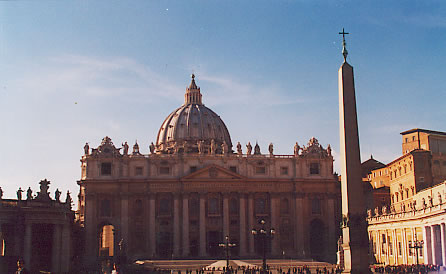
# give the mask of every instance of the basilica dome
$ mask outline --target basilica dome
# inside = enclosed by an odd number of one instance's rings
[[[202,95],[199,88],[195,82],[195,76],[192,75],[191,84],[186,88],[185,99],[185,103],[180,107],[173,111],[164,121],[158,133],[156,144],[157,153],[189,153],[212,154],[223,154],[231,152],[232,144],[229,132],[226,126],[220,117],[214,112],[202,104]]]

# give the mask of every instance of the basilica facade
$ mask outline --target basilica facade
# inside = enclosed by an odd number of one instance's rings
[[[92,263],[99,258],[121,255],[134,259],[167,258],[215,258],[224,255],[220,245],[228,235],[230,241],[235,244],[231,251],[231,256],[241,258],[258,258],[264,245],[251,233],[252,229],[259,229],[263,220],[267,229],[274,228],[274,237],[270,237],[266,246],[269,256],[280,258],[311,258],[319,260],[334,261],[339,230],[340,191],[337,179],[333,174],[333,159],[330,146],[325,148],[313,137],[301,148],[297,142],[289,155],[275,155],[272,143],[263,155],[258,145],[232,143],[228,129],[220,117],[202,103],[202,94],[193,77],[186,91],[184,104],[170,114],[161,125],[156,142],[150,145],[148,154],[142,153],[136,142],[130,150],[127,142],[117,148],[109,137],[105,137],[97,148],[91,148],[86,143],[85,152],[81,159],[82,176],[78,183],[80,187],[78,218],[85,231],[86,260]]]

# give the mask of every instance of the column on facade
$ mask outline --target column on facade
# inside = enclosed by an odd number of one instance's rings
[[[32,239],[32,224],[30,223],[26,223],[25,226],[24,245],[24,256],[25,266],[26,264],[29,268],[31,265]]]
[[[381,262],[382,250],[381,236],[379,231],[375,231],[376,247],[377,255],[378,259],[377,257],[377,262],[379,263]]]
[[[229,193],[224,193],[223,196],[223,237],[228,236],[229,236]]]
[[[279,251],[280,245],[279,246],[280,241],[280,234],[278,233],[277,232],[279,232],[279,202],[280,202],[279,198],[276,194],[272,194],[271,197],[271,227],[275,229],[276,229],[276,236],[277,234],[279,237],[272,239],[272,244],[271,242],[272,250],[272,255],[276,255],[280,254],[280,249]]]
[[[303,195],[299,194],[296,194],[295,201],[295,243],[298,257],[305,257],[304,250],[304,239],[303,222],[304,218],[303,213]]]
[[[205,195],[204,193],[200,193],[199,202],[199,208],[200,206],[199,213],[199,240],[200,244],[199,249],[199,253],[201,257],[205,257],[207,255],[206,248],[206,224],[205,203]]]
[[[399,253],[398,244],[398,240],[397,233],[396,229],[393,229],[392,232],[392,236],[393,240],[392,242],[393,246],[393,250],[394,264],[398,264],[398,257]]]
[[[189,228],[189,223],[190,225],[189,218],[189,203],[188,194],[183,194],[183,214],[182,229],[183,227],[182,234],[182,241],[183,239],[182,246],[183,256],[185,257],[189,256],[190,252]]]
[[[445,223],[441,223],[440,227],[440,231],[441,235],[440,234],[441,240],[441,248],[442,252],[441,253],[443,266],[445,266],[446,264],[446,230],[445,232],[446,227]]]
[[[239,203],[240,211],[239,209],[239,214],[240,222],[239,220],[240,226],[240,231],[239,252],[240,256],[246,256],[247,252],[246,233],[246,201],[244,193],[240,194]]]
[[[61,257],[61,232],[60,225],[58,224],[54,224],[53,234],[52,251],[52,264],[51,271],[55,273],[59,273],[60,269]]]
[[[155,212],[155,196],[154,194],[150,194],[149,199],[149,252],[151,257],[155,257],[156,255],[156,233]]]
[[[98,255],[98,250],[97,243],[98,245],[97,232],[97,220],[96,215],[97,209],[96,204],[96,196],[91,194],[85,196],[85,217],[86,239],[85,245],[86,255],[85,257],[87,261],[85,263],[88,265],[94,263],[96,258]]]
[[[336,242],[335,221],[335,214],[336,216],[335,207],[335,202],[334,197],[329,197],[327,203],[327,213],[326,213],[328,225],[328,250],[327,254],[334,254],[336,250],[333,248],[336,246]],[[372,235],[370,239],[373,239]]]
[[[386,229],[385,233],[386,241],[387,245],[386,243],[386,264],[390,264],[390,246],[389,239],[390,239],[388,235],[389,235],[389,233]]]
[[[416,227],[412,229],[412,235],[411,237],[412,243],[415,243],[416,238],[417,240],[416,232],[417,234],[416,228]],[[416,261],[417,260],[416,255],[416,251],[414,250],[412,250],[412,263],[413,265]],[[424,249],[423,247],[423,253],[424,251],[425,247]],[[424,237],[423,239],[425,239]]]
[[[129,220],[129,198],[127,194],[124,194],[120,196],[121,201],[120,224],[121,229],[120,234],[120,240],[119,238],[117,242],[123,240],[124,245],[123,249],[125,250],[122,252],[126,253],[127,252],[126,248],[129,244],[128,230]]]
[[[432,263],[435,265],[440,265],[442,264],[441,257],[441,245],[439,245],[440,241],[440,229],[439,225],[433,225],[431,228],[431,236],[432,256]]]
[[[4,256],[5,255],[4,252],[5,248],[4,243],[4,237],[2,227],[2,222],[0,222],[0,256]],[[0,269],[2,269],[1,267],[0,265]]]
[[[425,264],[432,264],[432,258],[431,233],[431,228],[430,226],[426,226],[424,227],[423,228],[423,234],[424,246],[423,250],[424,254],[423,255]]]
[[[174,208],[173,213],[173,255],[177,258],[180,254],[180,211],[179,200],[179,196],[178,194],[174,194],[174,198],[173,205]]]
[[[248,196],[248,225],[249,229],[252,229],[254,226],[254,197],[253,193],[249,193]],[[249,251],[248,251],[250,255],[254,255],[255,251],[254,250],[254,236],[250,233],[248,234],[249,244]]]
[[[71,248],[72,250],[71,243],[71,233],[70,224],[66,224],[68,223],[62,225],[61,238],[61,251],[60,264],[61,264],[60,268],[62,273],[68,273],[69,269],[70,269],[71,257]]]
[[[407,242],[406,228],[402,228],[401,241],[402,239],[402,256],[403,264],[408,264],[407,244],[408,240]]]

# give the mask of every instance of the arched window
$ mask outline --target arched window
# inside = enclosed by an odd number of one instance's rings
[[[229,208],[230,214],[235,215],[237,215],[239,212],[239,204],[237,199],[233,198],[231,198],[229,204]]]
[[[281,198],[280,205],[280,213],[283,214],[288,214],[289,212],[289,200],[286,198],[282,199]]]
[[[100,215],[103,217],[111,217],[111,203],[109,199],[103,199],[101,202]]]
[[[265,199],[261,198],[257,198],[255,201],[255,210],[256,214],[265,214],[266,212],[266,203]]]
[[[139,199],[135,201],[134,208],[135,216],[141,216],[143,213],[143,205],[142,200],[139,200]]]

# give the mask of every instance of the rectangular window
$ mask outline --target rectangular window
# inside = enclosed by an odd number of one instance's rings
[[[310,166],[310,174],[315,175],[315,174],[319,174],[320,172],[320,168],[319,163],[311,163]]]
[[[160,174],[169,174],[170,172],[170,168],[168,167],[160,167],[159,172],[160,170]]]
[[[283,175],[288,175],[288,167],[281,167],[280,170],[280,174]]]
[[[262,166],[257,166],[255,169],[255,173],[258,174],[265,174],[266,172],[266,167]]]
[[[402,243],[400,242],[398,242],[398,254],[401,258],[402,254]]]
[[[237,173],[237,167],[235,166],[230,166],[229,168],[231,172]]]
[[[192,173],[196,171],[197,169],[197,167],[195,166],[190,166],[190,173]]]
[[[110,163],[102,163],[101,166],[101,175],[111,175],[112,171],[112,164]]]
[[[142,175],[143,175],[143,167],[136,167],[135,170],[135,175],[139,176]]]

